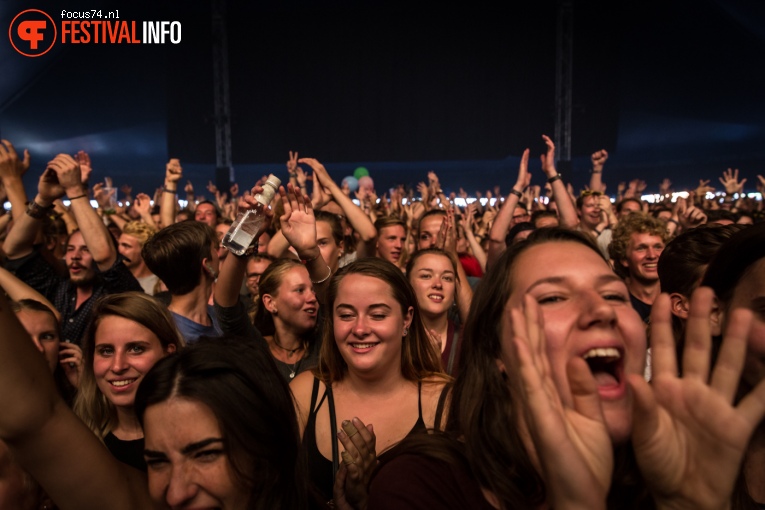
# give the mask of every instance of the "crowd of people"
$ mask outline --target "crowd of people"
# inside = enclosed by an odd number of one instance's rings
[[[378,197],[372,178],[334,180],[319,161],[290,152],[282,185],[268,206],[263,207],[265,176],[240,195],[237,183],[224,192],[208,184],[210,199],[196,194],[178,159],[171,159],[153,198],[124,185],[118,202],[112,181],[93,170],[87,153],[60,154],[41,168],[36,196],[28,198],[21,179],[32,169],[30,154],[0,142],[0,196],[12,206],[0,219],[0,329],[0,509],[43,509],[433,509],[596,508],[765,509],[765,214],[762,201],[747,197],[738,170],[727,169],[719,179],[725,193],[716,196],[709,180],[677,194],[664,179],[654,201],[643,201],[644,181],[619,182],[615,198],[606,194],[607,150],[594,152],[589,186],[578,194],[556,169],[554,141],[543,135],[548,150],[541,157],[545,186],[533,185],[525,150],[516,175],[486,193],[445,193],[434,171],[413,190],[399,185]],[[244,254],[226,248],[226,234],[247,211],[263,218]],[[513,184],[505,197],[499,187]]]

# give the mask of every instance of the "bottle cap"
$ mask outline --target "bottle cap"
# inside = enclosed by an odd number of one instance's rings
[[[263,192],[259,194],[256,194],[254,198],[260,203],[267,207],[273,198],[276,191],[281,184],[281,180],[272,174],[271,173],[268,177],[266,182],[263,187]]]

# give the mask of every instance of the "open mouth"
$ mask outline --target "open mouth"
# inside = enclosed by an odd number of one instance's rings
[[[599,389],[603,394],[602,390],[617,389],[621,387],[623,382],[623,361],[621,352],[618,349],[609,347],[603,348],[593,348],[584,353],[583,357],[595,379]]]
[[[427,297],[431,300],[437,303],[439,303],[443,302],[444,298],[442,295],[435,294],[431,294]]]

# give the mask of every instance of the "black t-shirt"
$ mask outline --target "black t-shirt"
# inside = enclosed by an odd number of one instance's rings
[[[652,305],[646,303],[640,300],[634,296],[630,293],[630,301],[632,306],[638,313],[644,323],[649,324],[650,322],[650,314]]]
[[[142,438],[135,440],[121,440],[115,436],[111,432],[104,437],[104,443],[114,457],[120,461],[137,469],[143,472],[147,472],[147,466],[144,457],[144,448],[145,440]]]

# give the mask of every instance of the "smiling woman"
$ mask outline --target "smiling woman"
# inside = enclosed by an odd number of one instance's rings
[[[84,351],[84,368],[74,410],[118,459],[141,470],[146,469],[143,459],[143,433],[135,417],[133,407],[136,391],[143,378],[158,360],[182,347],[183,343],[167,310],[150,297],[142,293],[132,292],[107,296],[98,303],[94,310],[94,321],[85,340]]]
[[[558,228],[536,230],[527,240],[512,246],[492,266],[476,292],[465,329],[460,369],[451,397],[446,433],[407,438],[395,457],[388,457],[371,485],[368,509],[483,508],[727,508],[747,441],[765,412],[765,382],[734,407],[732,403],[743,361],[751,314],[736,309],[720,353],[721,364],[710,368],[711,340],[709,318],[713,300],[708,288],[693,295],[687,337],[683,378],[679,377],[667,295],[660,296],[652,313],[653,378],[650,387],[642,376],[646,344],[645,330],[636,312],[630,306],[627,288],[586,235]]]
[[[405,437],[435,427],[438,422],[440,396],[448,377],[441,373],[438,355],[421,322],[417,298],[401,270],[389,262],[376,258],[365,258],[342,268],[330,283],[326,299],[327,315],[319,366],[314,372],[301,374],[290,384],[295,397],[304,445],[307,449],[311,478],[325,500],[339,499],[361,507],[365,506],[367,482],[380,454],[391,449]],[[344,447],[340,466],[339,446]],[[337,433],[341,421],[342,431]]]

